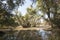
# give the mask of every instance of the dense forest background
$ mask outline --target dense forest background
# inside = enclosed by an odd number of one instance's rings
[[[23,17],[21,13],[21,12],[18,11],[18,7],[24,5],[25,1],[26,0],[0,0],[0,27],[15,27],[19,26],[26,27],[38,27],[35,25],[41,24],[41,22],[39,20],[42,18],[48,22],[49,22],[53,29],[54,28],[57,27],[55,28],[60,28],[60,0],[31,0],[32,4],[32,5],[29,5],[31,6],[27,8],[27,12]],[[36,4],[36,8],[33,8],[33,3],[34,4]],[[13,14],[12,13],[13,10],[15,13],[15,15]],[[41,14],[38,13],[41,12]],[[46,17],[47,14],[47,19]]]

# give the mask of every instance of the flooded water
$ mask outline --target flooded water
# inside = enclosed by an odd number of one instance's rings
[[[33,30],[29,30],[23,31],[24,30],[18,31],[12,32],[14,31],[10,32],[3,37],[4,40],[60,40],[60,31],[52,30],[54,31],[46,31],[42,29],[38,30],[35,30],[31,31]]]

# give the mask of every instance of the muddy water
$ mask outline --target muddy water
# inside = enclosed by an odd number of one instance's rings
[[[7,35],[6,33],[6,37],[5,35],[4,40],[60,40],[60,31],[52,30],[54,31],[46,31],[42,29],[38,30],[34,30],[34,31],[29,30],[25,31],[21,30],[22,31],[17,31],[13,32],[13,31],[8,33]]]

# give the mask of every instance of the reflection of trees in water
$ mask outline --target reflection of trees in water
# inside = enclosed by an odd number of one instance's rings
[[[19,31],[19,32],[20,33],[16,34],[18,32],[14,33],[10,34],[6,34],[6,37],[3,39],[8,40],[41,40],[41,35],[40,37],[37,33],[37,31],[32,31],[26,30],[28,31]]]
[[[35,31],[28,30],[26,31],[21,31],[23,30],[19,31],[9,34],[8,33],[4,39],[7,40],[43,40],[41,36],[43,34],[38,33],[40,32],[35,30]],[[60,32],[58,31],[52,31],[52,33],[49,32],[51,31],[45,31],[45,36],[44,37],[48,40],[60,40],[60,33],[59,35]],[[47,35],[48,38],[46,38]],[[44,40],[45,40],[45,39],[44,38]]]
[[[26,30],[28,31],[20,31],[20,32],[17,37],[17,40],[41,40],[41,37],[35,32],[37,31],[32,31]]]
[[[53,30],[53,34],[51,35],[53,35],[53,39],[56,40],[60,40],[60,30],[58,28],[57,30]]]
[[[3,38],[6,40],[15,40],[16,38],[17,37],[13,34],[5,34],[7,35]]]

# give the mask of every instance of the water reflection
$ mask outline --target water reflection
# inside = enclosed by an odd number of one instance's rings
[[[3,38],[6,40],[60,40],[60,33],[59,35],[60,31],[46,31],[42,29],[38,30],[32,30],[34,31],[30,30],[24,31],[23,30],[19,31],[16,31],[12,33],[10,32],[9,34],[5,34],[7,35]]]
[[[50,31],[46,31],[42,29],[39,30],[39,35],[41,35],[42,39],[43,40],[48,40],[48,38],[49,40],[48,35],[52,33]]]

